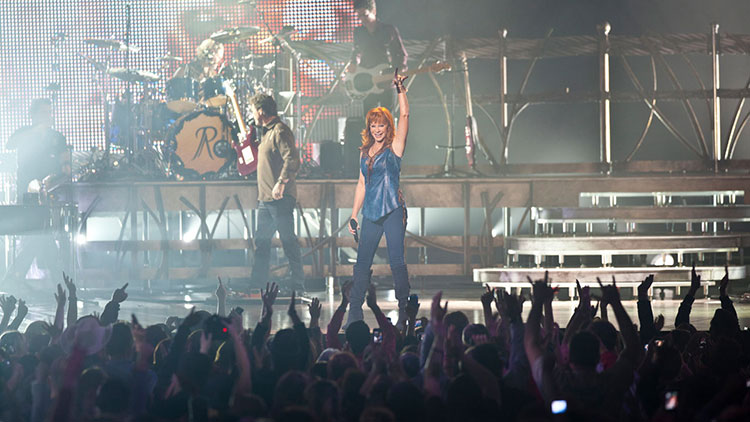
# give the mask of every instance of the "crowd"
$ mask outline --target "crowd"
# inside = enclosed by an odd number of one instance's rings
[[[715,310],[708,332],[698,331],[690,322],[690,310],[701,281],[694,271],[691,286],[680,307],[673,327],[667,327],[663,316],[653,317],[649,293],[653,275],[644,280],[638,288],[637,325],[624,309],[615,281],[601,285],[594,300],[589,287],[578,287],[578,306],[563,330],[554,319],[552,304],[556,291],[547,279],[533,282],[530,311],[523,317],[524,298],[488,288],[481,298],[485,324],[472,324],[464,313],[451,311],[438,292],[432,300],[428,318],[418,318],[419,302],[408,301],[406,326],[399,331],[381,311],[372,286],[367,293],[366,304],[379,325],[371,328],[363,321],[352,321],[341,333],[353,283],[341,285],[341,301],[323,333],[320,325],[321,303],[315,298],[307,307],[309,324],[303,323],[294,295],[286,311],[292,327],[274,331],[271,322],[278,289],[273,283],[260,291],[264,310],[253,328],[243,328],[240,307],[226,313],[227,290],[219,281],[217,314],[193,309],[184,319],[173,317],[161,324],[143,327],[134,315],[124,321],[119,305],[127,299],[126,285],[116,290],[100,314],[78,317],[76,286],[67,276],[57,289],[55,322],[32,321],[23,332],[18,331],[29,310],[24,301],[3,296],[0,347],[0,421],[339,421],[343,422],[432,421],[750,421],[750,331],[742,330],[727,291],[728,276],[719,283],[721,307]]]

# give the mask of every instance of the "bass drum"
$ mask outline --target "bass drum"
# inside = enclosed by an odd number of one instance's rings
[[[215,179],[227,174],[234,161],[234,156],[231,144],[233,134],[231,125],[225,115],[217,111],[208,109],[193,112],[178,119],[170,129],[167,141],[167,146],[171,170],[178,179],[203,180]]]

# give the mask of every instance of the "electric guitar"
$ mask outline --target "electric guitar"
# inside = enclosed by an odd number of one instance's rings
[[[364,68],[358,66],[356,72],[345,72],[343,78],[344,86],[349,97],[355,100],[360,100],[371,94],[378,94],[384,92],[384,89],[388,87],[393,80],[393,72],[389,64],[383,64],[370,68]],[[433,72],[439,72],[445,70],[450,70],[451,66],[449,63],[437,62],[429,66],[426,66],[400,73],[401,75],[408,76],[422,73]]]
[[[254,126],[248,127],[245,123],[240,111],[238,102],[233,88],[230,83],[224,83],[225,91],[231,102],[234,114],[239,126],[240,132],[238,135],[239,141],[233,140],[232,144],[237,154],[237,168],[239,175],[244,176],[252,173],[257,170],[258,142],[256,132]]]

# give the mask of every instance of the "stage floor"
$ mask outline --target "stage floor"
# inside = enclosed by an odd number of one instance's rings
[[[152,324],[164,322],[170,315],[184,317],[194,305],[199,310],[215,312],[217,303],[211,292],[206,288],[166,293],[147,291],[140,287],[130,285],[127,289],[129,297],[121,306],[120,319],[128,321],[134,312],[142,324]],[[483,323],[482,309],[479,298],[484,290],[480,285],[467,280],[458,281],[442,279],[422,278],[412,281],[412,293],[418,294],[421,305],[419,315],[429,317],[431,297],[439,290],[443,290],[443,299],[449,301],[448,311],[464,311],[472,322]],[[55,312],[54,291],[50,290],[48,294],[44,291],[25,295],[15,291],[15,296],[26,300],[29,308],[29,314],[23,324],[22,329],[32,321],[37,320],[53,321]],[[691,314],[691,322],[700,330],[707,330],[715,309],[721,307],[718,297],[695,300]],[[79,291],[79,316],[102,311],[111,294],[103,291]],[[340,301],[340,293],[331,291],[309,293],[306,298],[318,297],[322,302],[321,323],[323,331]],[[244,323],[246,327],[253,327],[261,315],[261,300],[229,300],[227,305],[228,309],[238,306],[244,307]],[[652,301],[653,315],[663,314],[666,319],[665,329],[672,328],[681,299],[663,300],[656,299]],[[383,285],[378,287],[378,304],[394,322],[397,317],[396,304],[392,285]],[[279,297],[274,308],[273,331],[292,326],[287,315],[288,298]],[[574,311],[577,301],[557,300],[553,304],[555,321],[564,327]],[[750,326],[750,304],[739,303],[739,296],[732,296],[742,327]],[[636,300],[625,300],[624,305],[634,322],[637,323]],[[309,322],[307,306],[304,298],[303,303],[297,305],[298,312],[303,321]],[[367,310],[365,304],[365,321],[372,327],[377,326],[372,313]],[[530,305],[528,301],[524,304],[524,319],[528,312]],[[611,311],[609,319],[614,320]]]

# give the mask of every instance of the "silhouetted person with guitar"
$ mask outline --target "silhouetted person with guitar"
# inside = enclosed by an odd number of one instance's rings
[[[31,182],[37,180],[40,184],[46,177],[57,175],[63,172],[64,163],[69,162],[65,137],[59,132],[53,129],[52,104],[49,99],[42,98],[33,100],[29,108],[29,116],[33,124],[19,128],[13,133],[6,144],[6,150],[17,150],[17,203],[22,204]]]
[[[387,63],[390,73],[394,67],[406,71],[407,59],[407,54],[398,31],[394,26],[377,20],[377,13],[375,0],[353,0],[353,8],[363,25],[353,30],[354,46],[350,62],[346,69],[350,76],[376,67]],[[393,90],[390,86],[386,85],[381,93],[370,93],[363,98],[363,109],[365,113],[378,106],[382,106],[390,108],[393,106]],[[361,84],[358,76],[354,76],[354,83],[361,91],[367,91],[366,73],[363,75]]]
[[[294,229],[293,212],[295,208],[297,194],[295,177],[300,165],[300,157],[292,130],[278,118],[276,101],[271,96],[260,93],[253,96],[250,101],[250,107],[256,124],[259,128],[260,140],[257,159],[258,209],[257,229],[255,236],[255,261],[252,269],[251,284],[260,287],[269,281],[270,250],[272,237],[278,230],[284,252],[289,262],[290,274],[288,282],[282,284],[282,288],[299,292],[304,292],[304,275],[300,249]]]
[[[29,115],[32,125],[21,127],[13,133],[6,144],[6,150],[17,150],[17,205],[40,206],[39,192],[44,185],[50,186],[52,180],[70,179],[70,157],[65,137],[53,127],[52,102],[47,98],[34,99],[29,108]],[[37,268],[49,270],[43,275],[38,273],[31,277],[39,279],[46,276],[50,280],[57,280],[61,271],[60,258],[53,234],[49,232],[31,232],[19,237],[17,253],[3,280],[4,288],[28,289],[33,286],[25,286],[23,282],[35,259]],[[33,193],[28,193],[31,184]],[[49,286],[35,286],[43,289]]]
[[[384,107],[371,108],[366,117],[366,126],[362,133],[362,145],[360,149],[360,167],[359,178],[355,191],[352,214],[350,219],[349,230],[356,238],[356,227],[361,226],[357,251],[357,260],[353,270],[353,285],[350,295],[350,305],[347,325],[363,318],[362,306],[367,289],[370,283],[371,269],[374,257],[384,233],[386,237],[389,261],[394,282],[395,295],[398,302],[399,316],[396,324],[399,329],[403,328],[406,318],[406,307],[410,289],[407,268],[405,261],[405,247],[404,242],[407,217],[406,205],[399,187],[401,162],[405,149],[409,123],[409,107],[404,84],[405,76],[395,75],[393,81],[398,93],[399,109],[400,113],[397,128],[391,113]],[[357,218],[361,209],[362,219]]]

